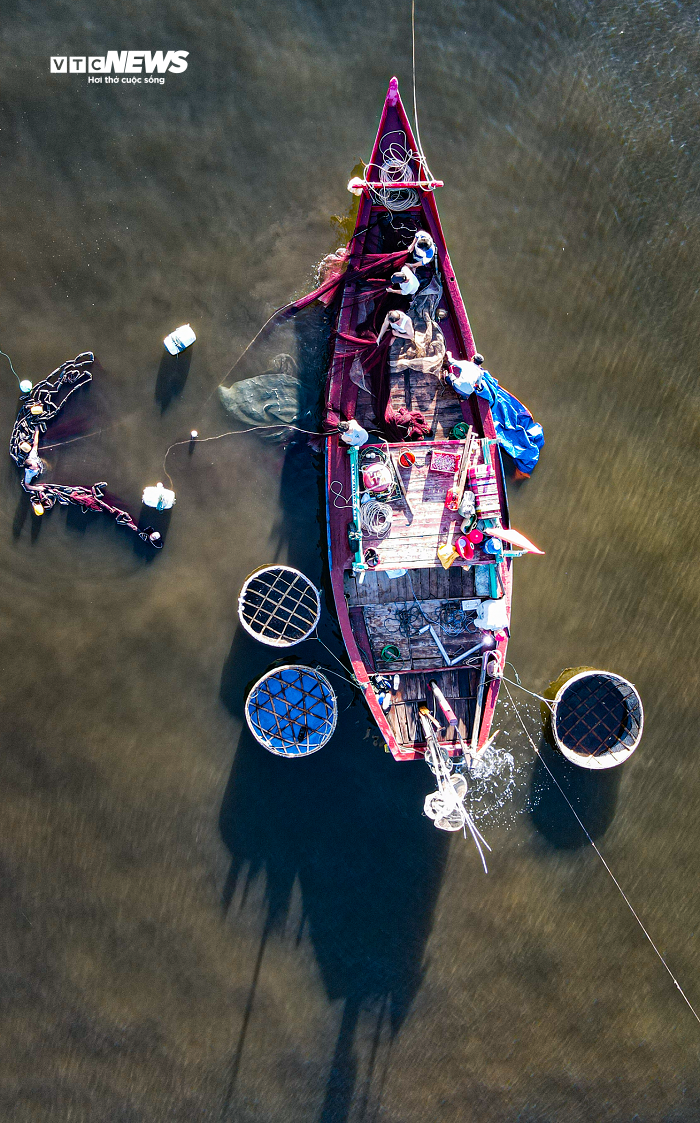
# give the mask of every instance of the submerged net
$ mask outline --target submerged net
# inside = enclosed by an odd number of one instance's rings
[[[377,345],[377,333],[389,308],[405,306],[406,298],[386,293],[391,276],[408,258],[407,248],[415,232],[415,220],[411,219],[399,235],[393,230],[386,243],[393,245],[390,252],[375,252],[386,238],[377,219],[364,231],[375,246],[356,252],[353,238],[347,248],[337,251],[319,278],[322,282],[316,289],[273,313],[235,363],[219,391],[220,402],[232,417],[246,424],[298,424],[315,430],[321,418],[315,416],[327,375],[328,338],[340,298],[352,300],[362,312],[356,333],[334,334],[335,360],[356,366],[361,380],[373,394],[377,419],[386,437],[393,440],[419,437],[427,432],[421,413],[402,408],[395,412],[391,404],[388,362],[391,332]],[[336,424],[334,403],[327,402],[329,424]],[[254,371],[254,377],[241,378],[242,372]]]
[[[552,714],[552,727],[557,743],[562,750],[584,757],[594,757],[621,751],[629,753],[637,746],[641,737],[643,718],[641,700],[634,686],[626,680],[609,672],[593,671],[575,676],[560,689]]]

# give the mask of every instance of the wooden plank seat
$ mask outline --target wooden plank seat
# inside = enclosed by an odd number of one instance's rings
[[[435,568],[415,568],[401,577],[389,578],[383,570],[369,570],[364,573],[361,580],[348,571],[344,572],[344,590],[347,603],[351,607],[373,604],[385,604],[413,600],[414,596],[420,601],[435,600],[470,599],[482,594],[475,592],[475,567],[453,565],[448,571],[439,566]]]

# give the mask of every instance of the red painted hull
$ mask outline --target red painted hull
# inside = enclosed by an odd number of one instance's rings
[[[347,447],[334,432],[326,438],[326,477],[329,557],[332,586],[339,623],[353,671],[362,688],[371,713],[389,749],[397,760],[420,759],[423,754],[420,736],[401,736],[396,721],[387,716],[379,703],[372,679],[377,672],[364,638],[359,644],[352,624],[347,592],[354,557],[348,542],[348,511],[334,503],[334,495],[351,495],[350,465]],[[435,243],[443,288],[442,306],[447,314],[442,326],[448,348],[455,358],[472,358],[476,351],[471,328],[446,246],[433,192],[419,191],[420,211],[411,213],[421,227],[431,233]],[[326,424],[329,429],[335,428],[339,421],[356,417],[358,388],[349,377],[352,360],[339,346],[331,358],[326,395]],[[405,133],[407,146],[416,152],[416,143],[398,93],[396,80],[392,79],[382,114],[371,160],[372,164],[378,160],[384,136],[396,129]],[[482,400],[473,395],[461,404],[462,417],[474,428],[477,437],[496,440],[490,411]],[[483,710],[475,742],[481,749],[488,739],[498,694],[499,679],[487,679],[483,699]],[[371,221],[378,209],[366,189],[360,199],[352,251],[361,254]],[[355,331],[356,309],[347,284],[338,308],[337,329],[344,332]],[[508,526],[507,500],[500,458],[494,443],[493,464],[496,476],[502,526]],[[505,558],[498,567],[499,588],[507,604],[509,618],[512,583],[512,562]],[[507,631],[498,640],[498,650],[504,663],[507,644]],[[458,751],[455,742],[444,741],[450,751]],[[422,670],[414,675],[424,674],[427,681],[432,671]],[[440,564],[436,561],[431,565],[440,576]],[[448,670],[444,665],[435,670]]]

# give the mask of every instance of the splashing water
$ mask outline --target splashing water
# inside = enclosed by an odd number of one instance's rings
[[[470,782],[466,805],[471,816],[480,827],[489,822],[508,827],[527,810],[527,798],[533,764],[531,751],[512,707],[508,701],[499,699],[498,708],[498,723],[500,730],[497,741],[486,749],[474,763],[470,771]],[[526,703],[527,714],[537,725],[536,706],[530,711]]]
[[[517,768],[514,756],[508,751],[504,752],[495,747],[488,747],[470,769],[470,784],[466,802],[470,814],[479,825],[498,817],[501,820],[501,813],[511,805],[516,789],[516,778]]]

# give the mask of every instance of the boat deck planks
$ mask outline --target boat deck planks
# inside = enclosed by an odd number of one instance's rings
[[[399,601],[413,601],[414,597],[419,600],[445,601],[455,599],[470,599],[475,597],[475,567],[471,565],[452,566],[448,571],[442,568],[413,570],[408,574],[395,578],[390,578],[382,570],[366,571],[361,581],[347,570],[344,574],[344,589],[348,604],[352,607],[370,604],[387,604]]]
[[[445,634],[440,625],[440,612],[445,604],[460,605],[462,600],[474,598],[474,568],[466,566],[435,570],[423,569],[392,579],[380,571],[367,571],[362,582],[347,571],[344,576],[345,594],[350,613],[351,625],[364,663],[369,671],[400,672],[414,670],[430,670],[443,667],[443,657],[430,631],[418,635],[418,631],[426,622],[415,603],[419,601],[423,610],[431,621],[446,651],[452,658],[478,641],[480,633],[470,630],[455,636]],[[401,657],[397,660],[382,660],[381,650],[390,642],[398,647]],[[402,634],[402,622],[411,611],[414,617],[407,635]],[[450,679],[451,687],[457,688],[457,680]]]
[[[421,411],[429,427],[431,440],[448,440],[453,427],[465,419],[461,400],[452,389],[440,381],[436,376],[411,370],[405,373],[409,375],[411,404],[407,403],[404,372],[391,376],[391,405],[397,411],[403,406]],[[375,429],[377,425],[371,394],[360,389],[357,400],[355,415],[359,423],[369,430]]]
[[[417,462],[408,469],[398,466],[412,512],[408,511],[402,499],[392,501],[392,527],[390,533],[381,539],[364,533],[363,538],[365,548],[376,548],[380,559],[378,570],[440,566],[437,554],[438,545],[455,539],[458,534],[461,521],[457,515],[445,507],[446,496],[454,482],[454,476],[430,470],[429,465],[433,450],[461,453],[462,441],[438,441],[428,444],[416,444],[411,447]],[[396,462],[405,444],[388,445]],[[490,564],[489,555],[479,552],[476,557],[484,564]],[[459,559],[452,566],[455,572],[464,565]]]
[[[379,671],[425,670],[443,667],[443,658],[430,630],[418,635],[418,629],[425,626],[426,621],[413,600],[364,606],[362,614],[375,665]],[[482,634],[474,630],[464,631],[457,636],[446,634],[440,625],[440,612],[445,604],[454,604],[460,601],[425,600],[421,602],[421,607],[431,622],[443,646],[452,659],[467,650],[480,640]],[[394,644],[402,654],[400,660],[383,660],[380,652],[388,644]],[[411,614],[412,618],[409,629],[402,621],[406,621],[407,614]]]
[[[405,744],[421,745],[424,739],[419,717],[419,707],[426,704],[432,712],[433,700],[427,679],[433,678],[439,687],[450,700],[458,720],[458,730],[465,739],[469,736],[475,709],[475,698],[470,692],[470,673],[444,670],[435,672],[429,676],[417,674],[402,674],[399,690],[395,692],[393,705],[388,718],[397,738]],[[445,740],[449,742],[458,740],[453,728],[448,728]]]

